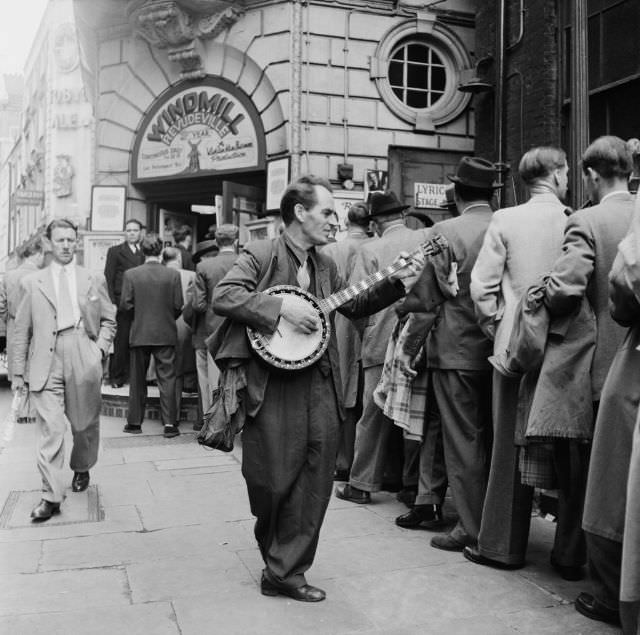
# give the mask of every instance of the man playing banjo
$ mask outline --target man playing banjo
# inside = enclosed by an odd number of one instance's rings
[[[254,354],[247,360],[246,421],[243,431],[243,475],[246,481],[252,514],[256,516],[255,534],[265,565],[262,575],[261,592],[266,596],[285,595],[299,601],[316,602],[325,599],[325,591],[307,584],[304,574],[314,560],[321,526],[331,493],[339,426],[343,414],[338,355],[335,342],[330,338],[326,349],[313,364],[303,367],[282,366],[275,368]],[[295,295],[270,294],[267,289],[280,285],[292,285],[322,300],[345,286],[333,261],[315,248],[327,243],[334,207],[330,183],[314,176],[303,176],[287,187],[281,201],[280,210],[285,229],[278,239],[249,243],[214,292],[213,307],[217,313],[265,334],[275,334],[285,321],[303,334],[311,335],[323,327],[323,318],[311,305]],[[362,317],[378,311],[403,296],[410,277],[414,282],[416,270],[405,263],[401,269],[341,306],[339,310],[349,317]]]

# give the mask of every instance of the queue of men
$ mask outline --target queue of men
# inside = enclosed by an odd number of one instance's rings
[[[350,211],[348,238],[330,245],[335,215],[331,184],[314,176],[301,176],[286,189],[280,206],[284,229],[278,238],[250,243],[237,255],[238,227],[223,224],[216,230],[215,243],[199,251],[194,275],[180,256],[190,237],[185,230],[178,247],[163,254],[161,238],[129,220],[124,244],[109,251],[104,279],[74,264],[78,229],[67,220],[54,220],[46,230],[53,261],[41,270],[41,243],[30,244],[0,307],[12,320],[12,388],[28,388],[39,422],[38,465],[43,481],[42,500],[32,513],[34,522],[59,514],[66,490],[63,476],[65,416],[73,428],[72,491],[86,490],[98,454],[101,369],[115,334],[111,381],[115,386],[130,381],[127,434],[142,431],[149,359],[154,357],[165,437],[179,435],[175,361],[183,321],[190,329],[203,411],[212,409],[216,387],[243,380],[243,471],[264,566],[260,592],[307,602],[323,601],[325,592],[307,582],[334,480],[345,481],[334,490],[337,497],[358,504],[374,504],[378,490],[397,491],[410,510],[395,520],[401,528],[439,530],[430,540],[433,548],[460,552],[474,564],[509,570],[525,566],[534,487],[558,490],[557,528],[549,563],[564,580],[581,580],[587,563],[591,588],[576,599],[576,609],[591,619],[623,624],[627,633],[636,633],[640,603],[640,582],[632,564],[640,562],[638,505],[640,370],[637,347],[640,310],[640,209],[627,189],[633,163],[629,145],[615,136],[596,138],[580,159],[589,206],[573,212],[565,206],[569,167],[563,150],[540,146],[524,153],[517,170],[530,195],[526,204],[492,211],[500,185],[497,167],[483,158],[463,157],[451,178],[456,216],[416,231],[405,225],[406,206],[391,192],[376,193]],[[271,334],[284,319],[304,336],[320,330],[323,316],[296,294],[269,294],[269,287],[294,286],[322,300],[352,284],[349,297],[330,318],[335,332],[314,364],[283,371],[250,352],[244,327]],[[372,287],[357,283],[392,263],[395,270]],[[417,261],[406,254],[439,240],[439,252]],[[458,516],[453,524],[442,512],[448,487]],[[391,380],[392,409],[380,405],[380,385]]]

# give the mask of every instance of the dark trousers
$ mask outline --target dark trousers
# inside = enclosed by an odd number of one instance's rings
[[[587,548],[589,573],[593,596],[610,609],[617,610],[619,606],[620,585],[622,562],[622,543],[585,531]]]
[[[320,530],[331,494],[339,428],[337,402],[331,376],[324,376],[315,365],[308,369],[282,374],[273,373],[269,379],[262,406],[255,418],[248,419],[242,433],[243,461],[242,470],[247,486],[251,510],[256,517],[255,534],[265,565],[265,576],[273,583],[282,587],[295,588],[306,584],[305,573],[314,561]]]
[[[492,434],[491,403],[491,371],[476,371],[435,369],[430,373],[435,397],[441,417],[446,471],[454,502],[459,518],[458,526],[452,531],[454,538],[462,542],[475,543],[479,532],[486,489]]]
[[[132,425],[141,425],[144,418],[145,405],[147,394],[146,374],[151,355],[154,359],[157,382],[160,395],[160,411],[162,424],[166,426],[175,425],[177,418],[177,411],[175,395],[175,346],[132,346],[130,357],[130,384],[127,422]]]
[[[125,383],[129,380],[130,366],[129,337],[132,321],[132,315],[128,312],[123,312],[118,310],[116,313],[116,331],[113,343],[113,354],[111,355],[109,369],[109,378],[111,383]]]

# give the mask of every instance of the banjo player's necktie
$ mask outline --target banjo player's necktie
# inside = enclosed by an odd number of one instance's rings
[[[299,285],[302,290],[307,291],[309,288],[311,280],[310,279],[309,269],[308,262],[308,256],[302,263],[298,270],[296,277]]]
[[[75,325],[73,310],[67,271],[65,267],[60,268],[58,291],[57,322],[58,332]]]

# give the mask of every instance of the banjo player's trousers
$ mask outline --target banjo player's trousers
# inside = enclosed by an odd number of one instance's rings
[[[243,461],[242,472],[246,481],[252,514],[256,515],[255,534],[266,568],[266,575],[272,583],[282,587],[295,588],[306,584],[305,573],[314,560],[320,530],[331,494],[339,425],[338,407],[331,373],[320,371],[321,362],[300,371],[271,372],[262,406],[255,418],[248,418],[242,433]]]

